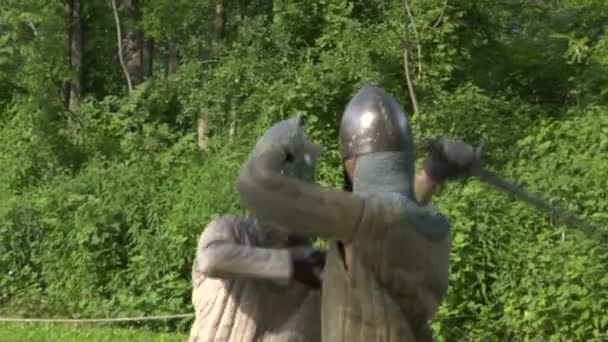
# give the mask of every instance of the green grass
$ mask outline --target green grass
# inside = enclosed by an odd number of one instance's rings
[[[82,325],[78,326],[63,324],[17,323],[0,323],[0,342],[120,342],[124,341],[147,342],[180,342],[187,341],[187,335],[183,334],[157,333],[151,332],[141,329],[136,329],[109,327],[95,327],[88,325]]]

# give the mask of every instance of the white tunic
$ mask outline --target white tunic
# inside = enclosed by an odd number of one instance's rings
[[[189,342],[238,342],[269,341],[320,342],[320,293],[301,284],[290,281],[292,269],[291,258],[282,241],[277,241],[264,229],[259,228],[253,220],[241,217],[225,216],[212,221],[205,229],[200,238],[192,271],[193,283],[192,299],[196,317],[190,333]]]

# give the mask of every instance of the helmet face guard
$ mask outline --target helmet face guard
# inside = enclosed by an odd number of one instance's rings
[[[341,120],[339,135],[340,150],[343,161],[363,155],[378,152],[411,152],[413,146],[412,142],[411,129],[407,120],[406,115],[397,101],[383,90],[371,85],[363,88],[356,93],[347,105]]]
[[[281,168],[282,174],[309,182],[314,182],[314,176],[317,158],[322,151],[322,147],[312,142],[304,132],[304,122],[302,116],[295,115],[287,119],[274,124],[263,136],[259,138],[251,154],[252,159],[262,153],[267,149],[274,145],[285,147],[289,154],[289,159],[284,162]]]

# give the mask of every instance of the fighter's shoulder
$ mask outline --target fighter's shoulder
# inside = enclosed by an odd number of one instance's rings
[[[223,216],[218,216],[214,218],[207,224],[206,228],[216,227],[235,226],[240,226],[247,225],[251,224],[250,219],[242,216],[234,215],[221,215]]]
[[[205,226],[201,235],[201,240],[207,236],[223,236],[225,239],[228,235],[236,237],[241,237],[249,232],[254,223],[252,220],[246,217],[234,215],[224,215],[216,217]]]
[[[367,202],[369,208],[379,212],[388,226],[407,224],[419,227],[433,227],[433,230],[437,230],[441,232],[449,232],[450,228],[450,223],[446,216],[439,212],[436,207],[431,204],[425,206],[421,206],[413,200],[399,194],[382,194],[369,197]]]

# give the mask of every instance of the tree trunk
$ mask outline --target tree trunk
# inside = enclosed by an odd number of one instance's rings
[[[242,29],[244,24],[245,18],[245,13],[246,5],[244,0],[237,0],[237,13],[236,20],[239,33]]]
[[[208,133],[209,129],[208,119],[204,116],[200,116],[198,120],[197,125],[197,144],[198,146],[201,151],[205,151],[208,149],[209,141]]]
[[[70,87],[69,110],[75,113],[79,111],[81,98],[83,93],[83,45],[82,22],[81,17],[82,11],[81,4],[82,6],[81,0],[73,0],[72,5],[71,45],[70,48],[70,54],[71,68],[73,75],[72,81]]]
[[[171,41],[170,43],[169,41],[168,52],[167,66],[166,69],[167,75],[173,74],[177,71],[179,64],[179,57],[177,49],[175,43]]]
[[[124,45],[125,62],[133,87],[135,87],[143,82],[143,55],[142,51],[143,43],[142,34],[136,29],[138,12],[137,0],[122,0],[122,11],[124,14],[124,20],[122,20],[125,34],[123,47]]]
[[[138,0],[122,0],[122,9],[125,20],[123,20],[125,32],[124,43],[125,48],[124,53],[126,68],[129,74],[134,87],[153,76],[153,66],[154,44],[152,40],[145,37],[144,33],[137,28],[140,15],[140,4]]]
[[[116,3],[116,0],[111,0],[115,22],[117,38],[117,42],[119,62],[125,76],[127,83],[128,91],[130,95],[133,89],[131,79],[124,60],[123,44],[121,24],[120,21],[120,17]]]
[[[143,42],[142,61],[143,68],[142,72],[144,80],[150,79],[153,75],[153,66],[154,46],[154,42],[150,39],[143,37],[144,43]]]
[[[226,4],[225,0],[215,0],[214,25],[214,37],[217,42],[224,40],[226,25]],[[208,112],[200,116],[197,123],[197,144],[200,150],[204,151],[208,148],[209,140],[209,131]],[[239,6],[241,5],[241,1],[239,0]]]
[[[73,21],[72,16],[73,0],[67,0],[65,4],[65,12],[66,21],[67,25],[65,35],[65,43],[66,62],[69,70],[71,71],[71,61],[72,21]],[[62,98],[64,107],[66,110],[69,108],[70,98],[70,81],[66,80],[63,84],[63,89]]]
[[[226,20],[226,11],[225,0],[215,0],[214,32],[217,41],[223,40],[225,34]]]

